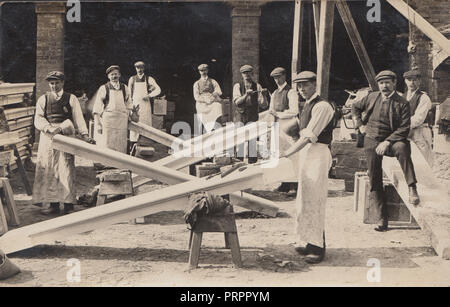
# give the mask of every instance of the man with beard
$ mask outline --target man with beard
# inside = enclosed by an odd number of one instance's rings
[[[368,172],[370,184],[370,204],[375,206],[379,222],[376,231],[386,231],[388,227],[388,217],[383,185],[383,179],[382,160],[384,155],[392,157],[396,157],[400,164],[409,188],[409,202],[416,206],[420,201],[416,187],[416,178],[413,164],[411,158],[411,150],[409,141],[407,140],[410,129],[411,120],[409,103],[395,91],[397,78],[395,72],[386,70],[379,73],[376,77],[380,91],[373,92],[352,104],[352,115],[355,122],[357,133],[361,133],[360,128],[365,124],[365,138],[364,145],[368,166]]]

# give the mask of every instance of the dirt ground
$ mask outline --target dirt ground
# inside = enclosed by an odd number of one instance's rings
[[[293,198],[281,193],[273,192],[277,185],[255,187],[254,193],[274,200],[281,210],[276,218],[261,218],[250,212],[236,208],[238,233],[244,267],[239,269],[233,268],[230,252],[224,248],[224,235],[217,233],[204,233],[199,268],[191,271],[187,270],[189,233],[181,211],[161,212],[152,216],[148,224],[132,225],[125,222],[87,233],[72,236],[51,245],[40,246],[10,255],[10,259],[22,269],[21,273],[5,281],[0,282],[0,286],[304,286],[308,285],[369,286],[450,286],[450,261],[440,259],[431,247],[428,236],[421,230],[413,227],[394,226],[386,233],[375,232],[372,225],[363,224],[361,213],[353,211],[353,194],[344,191],[344,182],[340,180],[330,180],[326,222],[327,252],[325,260],[317,265],[309,265],[293,250],[298,242],[294,232],[295,202]],[[84,178],[78,181],[78,195],[87,192],[95,183],[95,171],[90,162],[77,159],[77,178]],[[33,206],[20,206],[19,211],[23,222],[22,226],[47,219],[39,213],[40,208]],[[68,260],[74,258],[80,260],[81,282],[69,282],[66,275],[70,270]],[[369,264],[378,260],[380,264],[380,282],[369,282],[367,277],[373,267]],[[13,191],[24,193],[17,174],[12,174]],[[160,188],[159,184],[153,183],[147,186],[148,190]],[[85,210],[84,206],[76,206],[76,210]],[[33,178],[33,171],[29,170],[29,177]]]

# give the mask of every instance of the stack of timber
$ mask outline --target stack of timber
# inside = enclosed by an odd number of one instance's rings
[[[16,144],[21,159],[24,160],[31,157],[31,150],[33,142],[33,124],[35,109],[32,99],[35,83],[4,83],[0,85],[0,107],[4,107],[4,112],[9,130],[4,122],[1,123],[0,136],[0,155],[5,156],[11,153],[11,158],[9,162],[10,170],[15,170],[17,166],[11,145]],[[6,160],[1,160],[5,162]]]
[[[152,121],[152,126],[155,128],[166,131],[170,131],[171,126],[174,122],[175,116],[175,102],[167,100],[164,95],[163,97],[159,97],[154,99]]]

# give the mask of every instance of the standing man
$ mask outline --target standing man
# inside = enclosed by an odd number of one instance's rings
[[[235,105],[233,117],[233,123],[241,123],[245,125],[249,123],[258,121],[259,117],[259,108],[265,108],[268,106],[268,102],[264,94],[267,93],[267,89],[263,89],[260,84],[253,81],[253,67],[250,65],[244,65],[239,69],[243,80],[233,86],[233,102]],[[256,140],[249,140],[249,145],[245,151],[244,155],[247,155],[249,146],[256,147]],[[248,158],[249,163],[255,163],[257,160],[257,156]],[[256,153],[255,149],[254,153]]]
[[[137,108],[140,122],[149,126],[152,126],[153,98],[161,94],[161,89],[154,78],[145,74],[145,64],[143,61],[139,61],[134,64],[137,74],[131,77],[130,78],[128,84],[131,94],[133,105]],[[138,132],[130,131],[130,153],[134,145],[138,140],[139,136]]]
[[[73,212],[76,201],[76,194],[74,180],[75,173],[74,156],[70,154],[53,149],[51,145],[53,136],[61,133],[69,135],[70,129],[64,129],[67,123],[74,126],[86,141],[90,142],[87,129],[78,99],[74,95],[64,91],[64,73],[57,71],[51,71],[46,77],[51,91],[41,96],[37,101],[34,122],[35,127],[40,131],[40,136],[37,157],[35,177],[33,189],[33,202],[37,203],[50,202],[50,207],[42,211],[43,214],[57,214],[60,210],[60,202],[64,203],[64,215]]]
[[[322,261],[325,255],[325,212],[328,189],[328,173],[332,163],[332,159],[329,147],[331,143],[334,124],[334,108],[331,103],[321,98],[316,92],[316,73],[308,71],[303,71],[293,80],[298,86],[299,93],[306,101],[299,119],[300,138],[287,150],[280,156],[288,157],[299,151],[298,160],[298,189],[296,201],[296,228],[299,239],[307,245],[295,247],[298,253],[305,256],[308,263],[318,263]]]
[[[404,77],[407,88],[404,98],[408,101],[410,106],[411,120],[410,132],[408,138],[408,139],[413,141],[417,146],[428,163],[431,168],[433,164],[432,135],[431,130],[426,120],[428,113],[432,106],[431,98],[424,92],[420,90],[420,72],[417,70],[411,70],[404,73]]]
[[[109,67],[106,71],[109,81],[99,88],[93,110],[95,127],[97,127],[97,132],[101,137],[101,142],[96,142],[100,145],[123,153],[127,153],[128,119],[133,107],[128,88],[126,85],[120,82],[120,66],[114,65]]]
[[[409,188],[409,203],[416,205],[420,202],[416,187],[416,178],[412,161],[410,144],[407,139],[410,129],[411,120],[409,103],[396,92],[396,74],[388,69],[379,73],[376,77],[380,91],[372,92],[359,101],[355,101],[352,105],[352,114],[356,127],[357,133],[361,133],[360,127],[366,124],[364,145],[368,166],[368,172],[370,184],[370,201],[377,209],[378,221],[378,226],[374,229],[377,231],[387,231],[388,225],[387,206],[385,200],[383,186],[383,179],[382,160],[384,155],[392,157],[396,157],[400,164]]]
[[[215,128],[217,119],[222,115],[222,105],[220,101],[220,97],[222,93],[221,89],[217,81],[208,76],[209,68],[207,64],[200,64],[198,68],[200,75],[200,79],[193,84],[193,93],[196,104],[197,118],[203,125],[206,131],[209,132]]]
[[[273,116],[274,120],[280,124],[279,135],[279,143],[280,151],[285,151],[295,143],[296,139],[287,133],[287,131],[292,124],[297,125],[297,117],[299,113],[299,104],[298,93],[287,84],[286,79],[286,73],[285,69],[281,67],[277,67],[272,71],[270,75],[274,80],[277,85],[277,89],[272,93],[269,108],[269,113]],[[288,192],[289,195],[295,195],[297,188],[297,182],[283,182],[277,190],[281,192]],[[297,164],[298,160],[295,154],[291,158],[295,167],[297,168]],[[296,168],[296,174],[299,171]]]

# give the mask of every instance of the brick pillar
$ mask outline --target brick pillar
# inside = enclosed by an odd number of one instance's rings
[[[232,75],[233,85],[241,80],[241,75],[238,69],[245,64],[251,64],[254,68],[254,80],[258,82],[259,76],[259,55],[260,51],[259,40],[259,28],[261,12],[260,4],[252,2],[233,2],[231,14],[232,20]]]
[[[64,44],[66,9],[64,2],[44,2],[35,4],[35,11],[37,15],[37,38],[36,61],[36,96],[37,98],[49,90],[48,84],[44,79],[48,72],[54,70],[64,71]]]
[[[2,7],[4,3],[5,2],[0,2],[0,78],[5,77],[4,75],[3,77],[3,30],[2,13]]]

